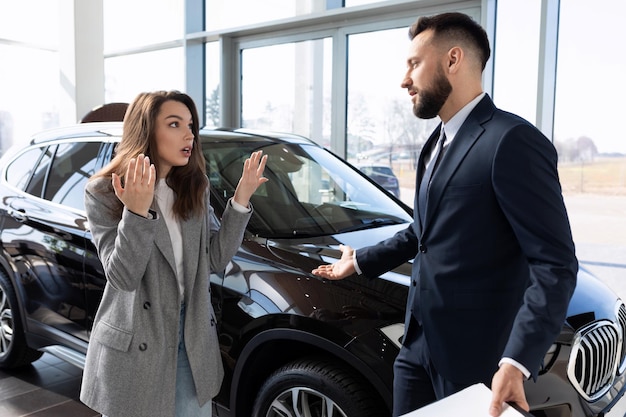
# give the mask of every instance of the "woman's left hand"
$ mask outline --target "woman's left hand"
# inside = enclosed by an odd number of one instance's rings
[[[234,201],[245,207],[249,207],[249,202],[250,198],[258,188],[262,184],[269,180],[263,176],[264,169],[267,161],[267,155],[262,155],[262,151],[258,151],[253,153],[244,163],[243,172],[236,189],[233,197]]]

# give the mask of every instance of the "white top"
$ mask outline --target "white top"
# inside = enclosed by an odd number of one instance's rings
[[[155,189],[155,194],[157,203],[166,223],[173,249],[175,261],[178,284],[180,294],[184,297],[184,281],[183,258],[182,235],[180,225],[173,212],[173,205],[175,196],[173,191],[167,184],[165,180],[158,180]]]

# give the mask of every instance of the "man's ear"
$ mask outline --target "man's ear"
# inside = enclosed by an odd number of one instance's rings
[[[448,61],[447,63],[449,72],[457,72],[458,68],[464,57],[463,50],[459,47],[452,47],[448,52],[447,57]]]

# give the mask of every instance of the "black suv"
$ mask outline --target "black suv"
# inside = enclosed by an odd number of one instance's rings
[[[314,276],[309,272],[321,263],[333,262],[340,256],[339,243],[357,248],[377,242],[406,227],[412,220],[411,209],[395,200],[355,168],[318,145],[300,136],[235,130],[201,130],[201,139],[210,179],[212,203],[219,217],[228,198],[232,196],[245,158],[260,148],[269,156],[266,175],[270,180],[251,198],[255,209],[239,252],[224,271],[211,275],[213,304],[218,315],[220,342],[226,374],[221,392],[214,400],[220,416],[280,416],[303,415],[356,417],[390,415],[393,360],[398,353],[411,266],[409,262],[373,281],[356,277],[330,282]],[[88,178],[110,160],[121,135],[121,123],[87,123],[42,133],[3,156],[0,166],[0,367],[26,366],[46,351],[82,367],[91,329],[106,279],[96,253],[83,207],[83,188]],[[583,269],[579,273],[577,287],[562,332],[546,355],[539,379],[525,385],[533,415],[547,417],[598,416],[610,409],[623,395],[626,347],[622,342],[626,326],[626,307],[616,295]]]

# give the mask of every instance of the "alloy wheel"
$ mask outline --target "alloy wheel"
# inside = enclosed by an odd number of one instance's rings
[[[330,398],[317,391],[307,387],[294,387],[281,393],[271,404],[267,413],[266,417],[347,417],[346,413]]]
[[[4,356],[9,352],[13,338],[14,331],[13,328],[13,322],[11,308],[7,295],[0,286],[0,356]]]

